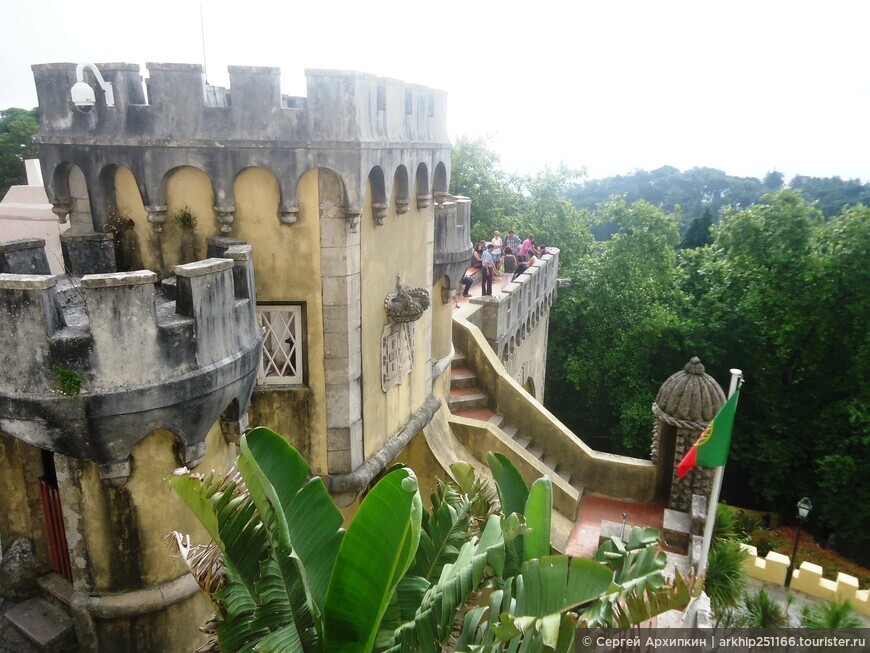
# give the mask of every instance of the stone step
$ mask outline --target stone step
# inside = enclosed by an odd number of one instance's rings
[[[555,456],[550,453],[546,453],[541,457],[541,461],[550,469],[555,471],[558,465],[559,461]]]
[[[73,639],[73,622],[71,617],[61,609],[46,599],[41,597],[28,600],[9,609],[5,614],[5,618],[18,630],[43,651],[50,651],[67,641]]]
[[[463,388],[456,390],[451,390],[449,400],[449,408],[451,412],[463,411],[478,408],[485,408],[488,404],[488,397],[477,388]]]
[[[455,416],[487,422],[494,417],[495,413],[487,407],[482,408],[477,408],[466,410],[460,410],[452,411]]]
[[[528,449],[531,444],[531,440],[527,438],[518,435],[513,438],[517,443],[525,449]]]
[[[493,413],[492,417],[488,418],[488,422],[497,427],[501,427],[504,422],[504,417],[496,413]]]
[[[452,368],[451,373],[451,389],[477,386],[477,375],[468,368]]]
[[[557,466],[556,473],[557,475],[570,485],[571,483],[572,474],[566,470],[560,470]]]
[[[464,353],[458,351],[454,351],[454,356],[451,362],[451,369],[463,368],[467,368],[467,361],[466,357]]]
[[[62,576],[56,573],[50,573],[42,576],[37,579],[38,584],[46,596],[60,607],[64,606],[69,607],[71,602],[73,591],[72,583]]]
[[[533,444],[527,448],[530,454],[539,459],[541,459],[544,453],[544,449],[539,445]]]
[[[516,427],[510,425],[504,424],[501,428],[504,433],[513,439],[519,441],[518,430]],[[523,438],[527,444],[530,440]],[[526,446],[526,443],[521,446]]]

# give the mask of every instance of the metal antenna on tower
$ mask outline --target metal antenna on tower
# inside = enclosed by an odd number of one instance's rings
[[[203,4],[204,3],[200,2],[200,11],[201,33],[202,52],[203,62],[203,68],[205,76],[206,82],[208,81],[207,67],[206,50],[205,40],[204,17],[204,13]]]

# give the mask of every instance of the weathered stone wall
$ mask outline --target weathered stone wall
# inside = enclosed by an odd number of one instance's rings
[[[549,309],[555,299],[558,286],[558,272],[559,250],[552,247],[549,253],[539,259],[533,266],[514,281],[506,286],[501,294],[488,297],[473,298],[470,302],[478,308],[468,315],[469,321],[479,327],[484,336],[510,375],[542,402],[546,370],[549,318]]]
[[[176,267],[177,283],[166,290],[175,301],[159,296],[155,288],[156,274],[147,271],[93,275],[74,280],[46,275],[0,274],[0,313],[9,326],[0,356],[0,419],[4,431],[35,446],[104,465],[104,477],[124,478],[122,469],[133,446],[151,430],[162,427],[174,431],[183,445],[183,462],[193,465],[201,458],[204,435],[230,403],[246,408],[260,357],[261,336],[255,322],[250,247],[234,247],[222,257]],[[75,389],[68,378],[78,379],[82,385]]]
[[[614,498],[643,503],[652,501],[656,497],[657,481],[657,469],[650,461],[599,452],[590,448],[580,440],[551,413],[538,402],[533,400],[520,384],[510,377],[479,328],[461,317],[454,317],[454,342],[463,349],[477,375],[478,387],[491,398],[490,408],[522,433],[534,434],[534,439],[547,451],[560,452],[560,467],[571,474],[572,482],[584,487],[586,491]]]

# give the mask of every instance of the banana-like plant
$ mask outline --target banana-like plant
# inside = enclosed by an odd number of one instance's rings
[[[488,455],[502,508],[494,511],[492,494],[466,465],[453,470],[462,485],[474,489],[471,496],[441,482],[433,495],[431,512],[424,511],[413,471],[400,465],[390,469],[367,494],[345,532],[342,517],[320,478],[309,478],[309,465],[282,437],[266,428],[255,428],[241,437],[241,451],[231,472],[222,478],[180,472],[167,480],[212,536],[212,544],[192,548],[176,533],[182,553],[215,607],[212,648],[229,653],[255,651],[274,653],[336,651],[438,652],[455,631],[458,616],[486,582],[492,589],[487,607],[468,611],[455,650],[514,650],[569,651],[578,624],[624,623],[669,609],[683,594],[662,584],[656,532],[636,528],[626,546],[616,542],[602,548],[595,561],[550,555],[550,526],[553,490],[549,478],[538,479],[530,490],[509,460],[500,454]]]

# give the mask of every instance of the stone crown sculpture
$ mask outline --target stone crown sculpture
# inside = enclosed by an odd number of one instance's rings
[[[430,305],[430,299],[428,291],[423,288],[415,288],[401,282],[399,275],[397,275],[396,290],[385,297],[384,308],[390,323],[406,323],[418,320]]]

